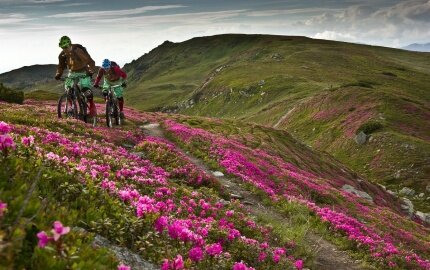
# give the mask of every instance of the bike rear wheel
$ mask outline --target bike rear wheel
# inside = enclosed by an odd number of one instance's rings
[[[79,119],[80,119],[86,123],[88,122],[87,111],[87,106],[85,103],[84,105],[85,101],[81,98],[83,97],[78,97],[79,113]]]
[[[106,104],[106,121],[107,127],[112,128],[113,124],[113,118],[112,120],[113,110],[113,105],[111,101],[107,101]]]
[[[71,99],[71,97],[66,93],[59,98],[57,106],[57,112],[58,118],[63,118],[72,117],[78,119],[79,117],[77,104],[75,99]]]
[[[114,106],[114,110],[113,112],[115,120],[115,124],[117,125],[121,125],[122,120],[121,119],[118,105],[118,101],[116,101]]]

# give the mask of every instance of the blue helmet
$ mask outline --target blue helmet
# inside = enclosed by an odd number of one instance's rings
[[[111,66],[111,61],[108,59],[104,59],[102,65],[103,68],[105,69],[109,69]]]

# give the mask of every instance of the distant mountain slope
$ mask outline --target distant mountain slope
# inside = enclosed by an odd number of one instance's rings
[[[195,38],[179,43],[165,42],[150,52],[124,66],[129,76],[129,85],[125,92],[126,103],[142,110],[174,112],[186,114],[234,119],[246,122],[254,122],[285,130],[311,147],[326,151],[361,174],[397,192],[404,187],[412,187],[416,192],[408,197],[420,208],[430,211],[430,126],[430,53],[412,52],[404,50],[290,36],[248,35],[234,34]],[[30,84],[23,90],[63,91],[62,83],[52,81],[45,83]],[[356,144],[355,137],[363,129],[368,135],[362,137],[362,144]],[[36,81],[23,76],[21,80],[27,82]],[[53,74],[48,72],[34,71],[38,74]]]
[[[430,52],[430,43],[421,44],[415,43],[401,48],[403,49],[413,51],[426,52]]]
[[[330,153],[362,174],[395,190],[399,190],[404,186],[409,186],[417,190],[415,196],[426,190],[430,177],[429,157],[430,147],[430,127],[427,123],[430,118],[430,53],[409,52],[404,50],[290,36],[244,35],[221,35],[217,36],[195,38],[181,43],[166,42],[124,67],[130,75],[130,85],[126,92],[127,103],[144,110],[159,110],[196,115],[229,118],[260,123],[284,129],[311,146]],[[357,132],[373,125],[383,127],[367,137],[367,144],[359,145],[353,140]],[[428,209],[429,202],[425,197],[416,200]]]
[[[56,69],[56,65],[51,64],[47,65],[39,65],[27,66],[4,73],[0,75],[0,82],[9,87],[20,89],[26,91],[37,90],[39,86],[45,88],[46,83],[53,83]]]

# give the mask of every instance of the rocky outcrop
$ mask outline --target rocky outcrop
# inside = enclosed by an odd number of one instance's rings
[[[359,190],[358,191],[355,187],[345,184],[342,188],[344,191],[349,193],[354,194],[362,198],[370,201],[373,202],[373,198],[367,193],[363,191]]]
[[[412,189],[407,187],[405,187],[401,189],[399,193],[400,195],[409,196],[413,196],[415,193],[416,192]]]
[[[367,139],[367,135],[362,131],[356,135],[354,139],[357,144],[362,145],[366,143]]]
[[[410,199],[404,198],[403,197],[403,201],[401,205],[401,209],[411,217],[413,216],[414,212],[414,206]]]
[[[112,244],[109,240],[99,235],[97,235],[93,241],[93,245],[100,247],[104,247],[108,249],[115,254],[118,260],[127,265],[131,267],[131,269],[148,270],[158,270],[159,268],[141,258],[139,255],[132,252],[129,249]]]

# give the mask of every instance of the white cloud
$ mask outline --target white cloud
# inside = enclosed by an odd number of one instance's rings
[[[396,47],[400,44],[406,45],[410,43],[419,42],[430,42],[430,0],[409,0],[383,7],[378,7],[367,5],[357,5],[351,6],[341,11],[331,11],[296,22],[295,26],[302,28],[302,32],[306,28],[310,31],[314,31],[312,35],[317,38],[359,42],[377,45],[390,46]]]
[[[27,1],[28,3],[43,4],[47,4],[54,3],[63,2],[66,0],[31,0]]]
[[[0,25],[6,25],[15,24],[31,20],[31,19],[26,16],[26,15],[18,13],[5,14],[1,14],[0,12]]]
[[[275,10],[271,10],[251,11],[246,13],[247,16],[256,17],[264,17],[268,16],[287,15],[295,14],[312,13],[320,13],[330,11],[334,10],[333,9],[321,8],[303,8],[299,9],[293,9]]]
[[[247,10],[230,10],[226,11],[206,12],[186,13],[164,15],[150,15],[131,17],[123,17],[112,19],[94,19],[89,21],[101,23],[115,22],[119,25],[134,26],[144,26],[165,24],[186,25],[194,25],[199,26],[203,25],[208,26],[208,24],[212,23],[218,20],[226,19],[236,17],[243,14]]]
[[[52,18],[80,18],[85,19],[105,17],[121,17],[130,15],[134,15],[144,13],[150,11],[169,9],[182,8],[187,6],[179,5],[166,5],[162,6],[148,6],[132,9],[119,10],[99,11],[80,12],[66,13],[51,15],[45,17]]]
[[[334,40],[343,41],[348,41],[350,42],[357,41],[357,38],[354,36],[348,33],[340,33],[338,32],[325,30],[325,31],[318,33],[313,36],[313,38],[320,39]]]

